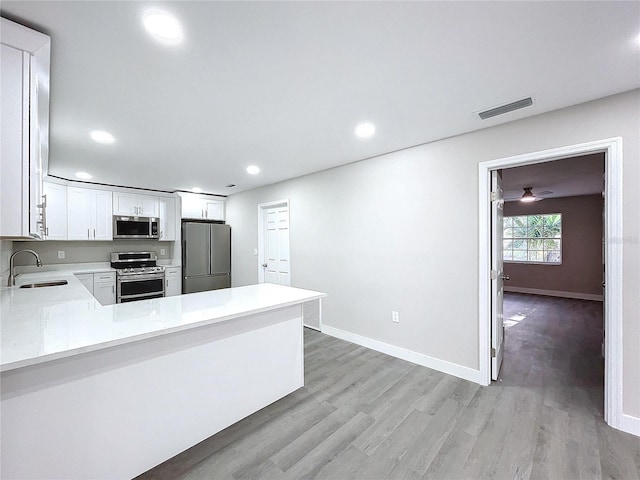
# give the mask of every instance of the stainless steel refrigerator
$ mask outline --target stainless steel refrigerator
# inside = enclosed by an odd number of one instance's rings
[[[224,224],[196,221],[182,221],[182,271],[183,275],[182,288],[182,293],[191,293],[231,287],[231,273],[230,269],[231,257],[231,231],[230,226]]]

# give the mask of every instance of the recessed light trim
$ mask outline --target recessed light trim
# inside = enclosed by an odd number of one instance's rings
[[[75,173],[75,177],[79,179],[87,180],[93,178],[93,176],[87,172],[81,171]]]
[[[258,166],[252,165],[246,168],[247,173],[254,175],[258,174],[260,172],[260,168]]]
[[[184,37],[182,26],[175,16],[163,10],[155,9],[150,9],[145,12],[143,16],[143,24],[148,33],[156,40],[166,45],[176,45],[182,42]]]
[[[201,193],[203,192],[202,188],[198,187],[194,187],[190,190],[192,190],[192,192],[197,193]]]
[[[95,141],[102,144],[113,144],[115,141],[115,137],[108,132],[101,130],[94,130],[90,132],[91,138]]]
[[[376,128],[372,123],[362,123],[357,125],[355,129],[355,135],[360,138],[367,138],[371,137],[375,134]]]

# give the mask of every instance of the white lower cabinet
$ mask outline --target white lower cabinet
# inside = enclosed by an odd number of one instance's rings
[[[103,305],[110,305],[116,303],[116,272],[108,272],[106,273],[93,273],[93,296]]]
[[[182,268],[179,266],[175,267],[165,267],[165,296],[173,296],[181,294],[181,272]]]
[[[116,272],[104,272],[102,273],[89,273],[75,274],[76,277],[99,302],[103,305],[110,305],[116,303]]]

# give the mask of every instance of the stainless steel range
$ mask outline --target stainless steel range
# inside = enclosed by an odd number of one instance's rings
[[[116,269],[116,303],[122,303],[146,299],[165,297],[165,268],[161,266],[157,266],[157,256],[155,252],[123,252],[121,253],[111,253],[111,267]]]

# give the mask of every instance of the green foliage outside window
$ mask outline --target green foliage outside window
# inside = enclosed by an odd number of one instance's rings
[[[508,261],[519,262],[560,264],[562,259],[562,216],[559,212],[555,214],[542,214],[504,217],[503,244],[503,260]]]

